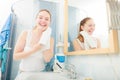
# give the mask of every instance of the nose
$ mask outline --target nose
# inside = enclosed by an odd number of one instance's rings
[[[47,22],[45,21],[47,20],[43,19],[42,18],[41,23],[45,24]]]
[[[95,28],[94,24],[92,27],[91,25],[91,30],[94,30]]]
[[[45,22],[45,19],[40,20],[43,22]]]

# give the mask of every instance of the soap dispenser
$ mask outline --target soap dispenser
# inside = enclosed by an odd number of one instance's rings
[[[62,72],[64,68],[65,60],[65,56],[63,54],[59,53],[55,55],[55,59],[53,68],[54,70],[54,72]]]
[[[60,40],[59,39],[57,46],[56,44],[57,49],[58,49],[56,54],[55,55],[55,59],[53,68],[54,70],[54,72],[60,72],[64,69],[65,61],[65,56],[63,52],[63,45],[64,45],[62,41]]]

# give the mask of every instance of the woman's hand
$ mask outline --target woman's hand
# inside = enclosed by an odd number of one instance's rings
[[[38,51],[45,46],[42,46],[44,45],[37,43],[39,44],[35,44],[32,49],[33,51],[33,53]]]
[[[45,62],[50,62],[50,61],[53,56],[53,54],[51,50],[49,49],[44,51],[43,50],[43,55]]]
[[[47,26],[40,26],[39,28],[41,32],[43,32],[49,27]]]
[[[43,26],[42,30],[43,32],[49,27],[44,26]]]

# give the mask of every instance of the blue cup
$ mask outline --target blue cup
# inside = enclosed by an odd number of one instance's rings
[[[62,63],[65,62],[65,56],[62,54],[57,54],[56,57],[58,61]]]

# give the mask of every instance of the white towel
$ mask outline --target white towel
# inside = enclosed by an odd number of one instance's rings
[[[83,36],[84,40],[84,45],[85,49],[96,48],[97,47],[97,43],[95,39],[96,38],[94,38],[91,36],[85,31],[81,31],[80,34]]]
[[[49,27],[42,33],[41,40],[40,38],[39,44],[41,44],[45,46],[49,44],[47,43],[50,43],[51,31],[52,31],[50,27]]]

